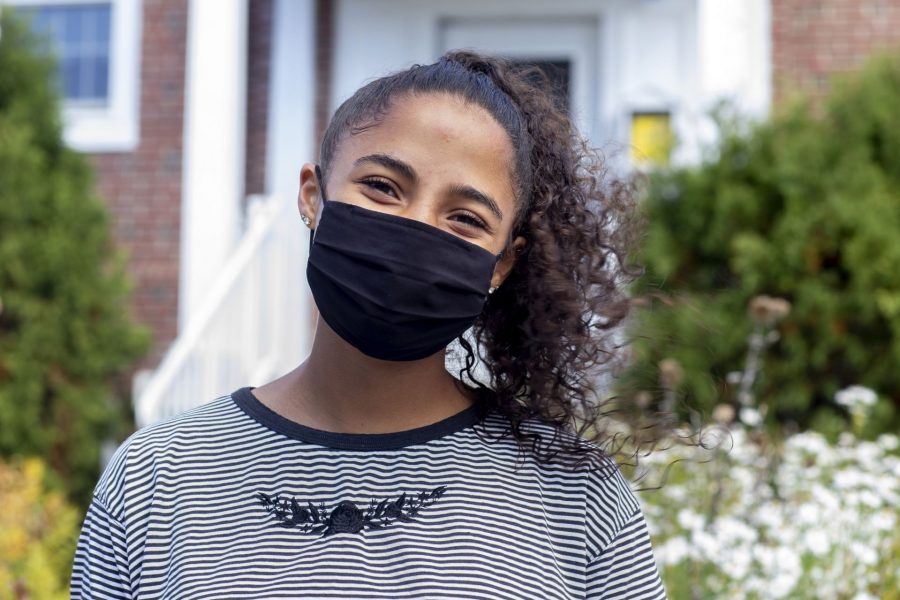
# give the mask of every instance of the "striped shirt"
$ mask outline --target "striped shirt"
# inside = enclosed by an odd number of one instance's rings
[[[71,598],[208,599],[233,598],[374,599],[666,599],[640,503],[620,471],[542,465],[527,453],[519,455],[506,418],[496,413],[481,414],[480,403],[430,425],[395,433],[359,434],[329,432],[298,424],[269,409],[247,387],[135,432],[117,448],[96,484],[79,536],[71,578]],[[522,428],[542,431],[552,438],[551,425],[531,419]]]

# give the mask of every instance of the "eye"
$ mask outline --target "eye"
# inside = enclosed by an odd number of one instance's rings
[[[454,217],[458,217],[461,221],[471,226],[472,226],[487,230],[487,226],[485,222],[473,214],[469,212],[455,214]]]
[[[371,188],[387,194],[393,191],[393,187],[387,180],[378,178],[369,178],[361,180],[359,182]]]

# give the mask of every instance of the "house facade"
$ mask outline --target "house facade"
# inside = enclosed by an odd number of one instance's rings
[[[97,170],[97,188],[112,212],[116,240],[129,254],[134,316],[155,331],[154,352],[134,367],[134,402],[138,427],[148,424],[246,385],[260,385],[301,363],[310,349],[315,322],[315,307],[305,281],[307,234],[296,207],[299,165],[317,158],[319,140],[333,110],[370,79],[416,63],[432,62],[448,49],[470,47],[541,66],[554,78],[579,129],[621,170],[657,160],[678,163],[696,162],[716,134],[707,110],[723,98],[731,99],[744,114],[761,118],[794,90],[824,95],[830,74],[853,68],[873,50],[900,45],[900,6],[888,0],[456,0],[9,0],[5,3],[31,13],[32,23],[56,40],[65,97],[64,118],[67,143],[90,156]],[[662,156],[654,141],[661,132],[675,136],[677,147]]]

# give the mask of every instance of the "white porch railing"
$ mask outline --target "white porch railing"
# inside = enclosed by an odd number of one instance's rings
[[[163,420],[247,385],[260,385],[288,371],[303,360],[311,343],[311,307],[304,276],[309,234],[299,218],[295,204],[277,196],[252,196],[248,212],[248,226],[243,237],[198,311],[172,345],[156,371],[136,376],[133,387],[136,424],[138,428]]]

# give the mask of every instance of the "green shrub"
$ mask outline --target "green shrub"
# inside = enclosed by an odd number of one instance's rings
[[[817,115],[804,99],[786,105],[763,122],[749,122],[720,109],[716,115],[721,139],[699,166],[656,171],[649,179],[644,206],[650,223],[641,261],[648,269],[635,291],[648,305],[633,320],[635,364],[622,383],[645,390],[660,401],[657,365],[664,357],[678,360],[685,373],[678,391],[687,405],[708,413],[716,403],[734,400],[736,390],[726,381],[727,373],[742,370],[752,324],[745,314],[750,299],[761,294],[787,299],[793,308],[778,328],[781,337],[767,350],[755,393],[769,405],[770,426],[792,421],[802,428],[814,427],[832,435],[846,426],[846,415],[829,401],[839,389],[856,384],[879,390],[880,400],[869,436],[898,428],[897,406],[900,401],[900,88],[900,55],[875,55],[859,72],[840,78]]]
[[[129,402],[113,393],[112,379],[146,351],[150,340],[149,330],[131,323],[127,309],[131,284],[124,272],[126,255],[111,244],[107,208],[93,192],[89,160],[63,145],[57,98],[52,85],[53,59],[40,53],[38,42],[10,10],[3,10],[0,43],[0,303],[0,456],[27,454],[43,457],[67,484],[72,499],[85,505],[99,473],[100,444],[106,437],[121,437],[129,415]]]

